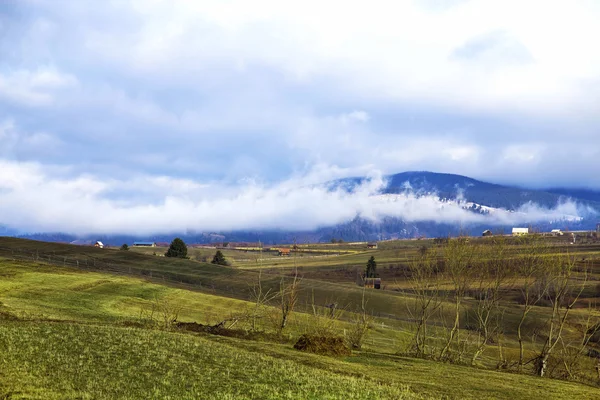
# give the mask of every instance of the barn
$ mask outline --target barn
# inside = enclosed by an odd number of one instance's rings
[[[278,255],[281,256],[290,256],[291,254],[291,249],[289,248],[279,248],[278,251]]]
[[[154,242],[134,242],[133,245],[135,247],[156,247],[156,243]]]

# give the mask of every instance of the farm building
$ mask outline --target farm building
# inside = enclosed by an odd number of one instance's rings
[[[156,247],[156,243],[154,242],[134,242],[133,245],[135,247]]]
[[[555,236],[562,236],[563,234],[563,232],[559,229],[553,229],[552,231],[551,229],[551,234]]]
[[[514,227],[512,230],[512,235],[515,236],[519,236],[528,235],[530,232],[529,228],[524,228]]]
[[[366,277],[365,273],[361,269],[357,269],[356,272],[356,284],[361,287],[369,288],[374,289],[381,289],[381,278],[378,278]]]
[[[287,248],[279,248],[278,251],[278,255],[281,256],[290,256],[291,254],[291,249]]]
[[[377,249],[378,247],[377,242],[370,242],[368,243],[367,244],[367,248],[370,249]]]
[[[381,289],[381,278],[362,278],[362,283],[358,286],[363,286],[366,288],[377,289]]]
[[[488,230],[483,231],[482,236],[486,237],[489,236],[493,236],[493,235],[492,231],[488,229]]]
[[[94,245],[94,247],[100,248],[104,248],[104,244],[100,241],[96,241]]]

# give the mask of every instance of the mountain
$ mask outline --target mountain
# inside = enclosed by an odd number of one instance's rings
[[[562,201],[572,199],[583,205],[588,205],[600,209],[600,193],[598,199],[591,196],[578,197],[581,191],[565,189],[556,189],[552,192],[543,190],[534,190],[489,183],[477,180],[464,176],[451,174],[437,173],[422,171],[413,171],[400,173],[386,177],[388,184],[383,193],[400,193],[413,192],[425,194],[436,194],[443,199],[455,199],[462,197],[465,201],[496,208],[502,208],[508,210],[516,210],[528,202],[535,203],[541,207],[552,208]]]
[[[383,177],[386,184],[371,196],[374,204],[384,203],[389,207],[401,207],[403,199],[428,196],[428,207],[439,209],[446,207],[461,208],[471,213],[492,216],[498,220],[515,221],[524,226],[531,225],[543,231],[555,228],[575,230],[594,229],[600,209],[600,193],[589,190],[557,188],[545,190],[536,190],[490,183],[459,175],[421,171],[410,171]],[[378,222],[357,216],[351,220],[332,226],[322,227],[313,231],[303,232],[284,230],[247,230],[231,232],[183,232],[178,235],[157,235],[141,236],[119,235],[88,235],[81,237],[58,233],[46,233],[22,235],[31,239],[66,242],[100,240],[107,244],[115,246],[136,241],[170,242],[174,236],[178,236],[188,243],[246,242],[262,242],[266,244],[300,242],[327,242],[333,239],[349,241],[421,237],[438,237],[467,232],[476,236],[486,229],[509,232],[512,227],[508,222],[504,224],[483,222],[477,223],[441,222],[437,220],[422,220],[411,222],[395,217],[386,217]],[[370,179],[365,177],[352,177],[329,182],[325,186],[331,190],[342,190],[350,192]],[[556,208],[569,202],[569,207]],[[530,213],[537,213],[535,219]],[[15,235],[7,231],[6,235]]]
[[[582,200],[586,200],[600,203],[600,191],[597,191],[589,189],[582,188],[576,189],[552,188],[544,190],[547,192],[567,196],[575,198]]]

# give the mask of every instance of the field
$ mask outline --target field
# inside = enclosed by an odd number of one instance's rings
[[[380,243],[379,249],[340,253],[335,256],[258,257],[247,262],[249,251],[225,251],[232,267],[217,266],[193,260],[175,260],[152,255],[164,253],[164,249],[140,249],[121,251],[0,238],[0,398],[375,398],[501,398],[526,399],[539,396],[550,398],[597,398],[600,390],[597,386],[493,370],[499,352],[490,345],[476,367],[409,357],[407,352],[414,334],[409,308],[415,297],[405,290],[370,290],[365,294],[372,319],[362,350],[340,358],[307,354],[291,348],[297,337],[315,327],[327,312],[326,303],[339,303],[339,314],[335,320],[325,319],[328,331],[339,336],[351,330],[363,290],[355,284],[356,267],[362,267],[372,254],[378,260],[384,279],[394,280],[397,289],[407,282],[404,268],[424,244],[433,248],[432,242],[416,241]],[[236,319],[236,331],[273,331],[276,312],[263,314],[255,327],[247,317],[257,307],[252,295],[259,278],[264,289],[276,291],[282,279],[289,280],[295,263],[303,275],[300,302],[282,336],[228,337],[181,331],[160,323],[163,314],[177,312],[177,321],[210,324]],[[593,266],[591,278],[596,279],[600,248],[590,244],[569,248],[579,261]],[[506,331],[503,344],[506,358],[514,357],[517,347],[514,332]],[[532,325],[545,318],[548,311],[544,306],[532,309]],[[507,321],[518,318],[518,306],[505,309]],[[574,309],[570,318],[584,318],[585,307]],[[465,311],[476,305],[474,299],[465,298]],[[524,250],[514,245],[509,254],[517,254]],[[431,331],[442,330],[444,326],[432,323]],[[556,254],[564,251],[562,244],[552,248]],[[591,288],[587,300],[595,299]],[[537,351],[532,344],[527,351]]]

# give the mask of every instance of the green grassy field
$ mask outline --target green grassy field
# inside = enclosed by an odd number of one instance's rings
[[[566,382],[542,380],[537,378],[434,363],[429,361],[365,353],[341,359],[304,354],[281,344],[253,342],[221,337],[188,335],[169,332],[107,326],[40,322],[3,322],[0,326],[0,372],[0,394],[6,398],[67,399],[71,398],[114,399],[166,398],[177,399],[409,399],[449,398],[466,399],[528,399],[539,396],[549,399],[597,399],[598,389]]]
[[[598,398],[599,388],[574,383],[396,356],[407,347],[412,334],[412,325],[405,320],[411,296],[396,291],[368,291],[368,304],[376,313],[362,351],[341,359],[305,354],[292,349],[293,340],[315,323],[312,316],[302,312],[293,314],[282,342],[258,341],[165,331],[155,324],[145,324],[156,302],[167,302],[178,309],[178,320],[214,324],[231,316],[247,314],[253,307],[249,292],[258,275],[255,269],[216,266],[191,260],[175,260],[143,254],[0,238],[0,294],[0,398],[83,398],[507,398],[525,399],[540,395],[549,398]],[[342,268],[335,266],[305,267],[316,274],[303,279],[303,303],[297,309],[310,310],[307,300],[314,296],[319,306],[335,300],[343,304],[357,304],[363,291],[352,283],[318,276]],[[332,332],[342,335],[350,328],[353,308],[348,307],[332,325]],[[287,268],[263,268],[265,287],[276,288]],[[495,364],[496,350],[491,346],[478,364],[490,368]],[[504,352],[509,357],[516,352],[516,341],[507,332]],[[258,329],[266,331],[273,329],[273,321],[267,316],[259,321]],[[543,318],[547,310],[539,307],[532,311],[534,320]],[[242,319],[235,328],[249,331],[250,321]],[[371,250],[377,256],[396,249]],[[505,318],[516,318],[515,310],[508,309]],[[593,259],[594,249],[586,248]],[[79,268],[69,261],[79,260]],[[582,310],[573,310],[575,317]],[[358,256],[351,254],[337,258]]]
[[[417,399],[422,397],[407,390],[405,386],[392,382],[381,383],[374,379],[333,371],[298,360],[275,357],[241,347],[234,341],[219,341],[201,337],[159,331],[59,323],[5,323],[0,326],[0,350],[3,354],[0,364],[2,375],[0,382],[0,395],[4,398],[28,398],[51,399],[78,398],[103,399],[139,399],[160,398],[183,399],[250,399],[273,398],[318,399],[325,398],[366,399],[375,397]],[[332,360],[329,364],[334,368],[337,363]]]

